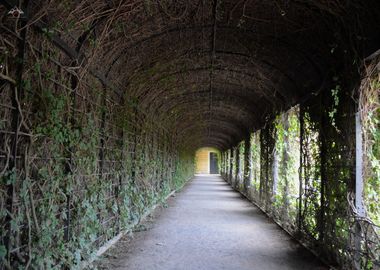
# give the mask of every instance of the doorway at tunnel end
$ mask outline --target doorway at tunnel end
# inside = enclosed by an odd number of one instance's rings
[[[202,147],[197,150],[195,154],[195,174],[219,174],[219,170],[220,152],[218,149],[210,147]]]

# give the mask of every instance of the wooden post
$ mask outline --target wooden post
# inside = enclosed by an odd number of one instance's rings
[[[363,147],[362,138],[362,127],[361,123],[360,114],[356,113],[355,117],[356,129],[355,135],[356,139],[356,173],[355,198],[355,204],[357,212],[360,216],[365,216],[365,210],[363,200],[363,156],[362,145]]]
[[[235,168],[236,168],[234,177],[233,186],[234,188],[238,188],[238,182],[239,184],[238,178],[240,167],[240,153],[239,144],[235,149]]]
[[[299,190],[297,218],[298,231],[301,232],[302,228],[302,206],[303,186],[303,170],[304,166],[303,162],[303,151],[304,143],[303,145],[304,137],[304,118],[303,107],[304,106],[300,105],[299,119],[300,125],[300,158],[299,179]]]
[[[230,169],[228,182],[232,185],[233,179],[233,166],[234,152],[233,148],[230,148],[230,158],[229,162],[230,166],[229,169]]]
[[[272,175],[273,179],[272,188],[271,205],[272,204],[276,201],[277,190],[278,180],[278,154],[276,150],[276,147],[274,146],[272,154]]]
[[[285,187],[284,193],[285,199],[282,207],[283,217],[284,219],[288,220],[289,216],[289,207],[290,203],[289,194],[289,178],[287,174],[287,173],[289,169],[288,163],[289,165],[289,152],[290,148],[289,137],[289,114],[285,114],[283,115],[284,134],[284,145],[283,152],[282,167],[285,173],[282,176],[284,181]]]
[[[325,229],[325,216],[326,212],[325,197],[326,196],[325,192],[327,177],[326,164],[327,166],[326,151],[326,126],[325,128],[326,122],[325,115],[322,113],[321,121],[319,131],[319,138],[321,142],[320,153],[320,157],[321,165],[320,163],[321,184],[321,188],[320,192],[321,196],[320,201],[320,205],[319,222],[317,222],[318,226],[319,236],[319,240],[321,243],[324,241]],[[323,104],[321,101],[321,106],[323,106]]]
[[[360,114],[359,112],[355,114],[355,124],[356,154],[355,186],[355,207],[360,218],[365,216],[365,210],[363,200],[363,153],[362,149],[363,145],[362,138],[362,128]],[[354,268],[358,270],[361,269],[361,248],[362,232],[361,227],[359,221],[355,221],[355,231],[354,240],[355,244],[354,257]]]
[[[244,189],[247,194],[249,189],[250,183],[250,175],[251,169],[250,171],[251,165],[250,155],[251,147],[250,136],[248,135],[245,140],[244,160],[244,173],[243,171],[244,177]]]
[[[262,202],[263,198],[263,193],[265,185],[266,171],[266,145],[264,145],[265,128],[261,130],[260,135],[260,140],[259,138],[260,144],[260,166],[259,185],[259,199],[260,203]]]

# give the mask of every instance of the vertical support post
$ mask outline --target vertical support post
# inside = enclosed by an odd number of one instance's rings
[[[326,218],[325,220],[326,210],[326,189],[327,175],[327,171],[326,164],[327,166],[326,151],[326,145],[327,141],[326,136],[327,129],[326,128],[326,116],[322,113],[320,126],[319,128],[320,140],[321,144],[320,149],[320,163],[321,161],[320,168],[321,179],[320,202],[320,207],[319,220],[317,223],[319,234],[319,240],[321,244],[324,242],[325,232],[325,227]],[[323,108],[324,105],[322,99],[322,95],[320,103]]]
[[[233,165],[234,153],[233,148],[230,148],[230,156],[229,165],[230,163],[229,170],[229,178],[228,180],[230,181],[228,181],[232,186],[233,172]]]
[[[275,170],[278,171],[277,161],[275,161],[275,157],[277,160],[277,155],[275,147],[274,126],[274,122],[272,121],[268,127],[267,130],[267,155],[268,159],[267,160],[268,164],[267,169],[266,200],[266,209],[270,215],[273,215],[273,208],[274,210],[273,203],[274,193],[273,191],[275,183],[274,182],[274,174],[276,174],[276,178],[279,178],[278,177],[278,173],[273,171]],[[277,184],[277,179],[276,180],[276,186]]]
[[[227,172],[227,152],[223,152],[223,175],[225,176]]]
[[[223,176],[221,177],[224,177],[225,171],[225,164],[226,166],[225,161],[225,152],[221,152],[221,162],[220,169],[219,173]]]
[[[229,154],[230,156],[229,150],[226,150],[225,153],[225,161],[226,165],[225,176],[227,180],[229,176],[229,166],[230,168],[229,161],[229,157],[230,159]]]
[[[357,212],[360,216],[364,216],[365,215],[365,211],[363,201],[363,154],[362,145],[363,147],[362,140],[362,127],[361,123],[360,114],[356,113],[355,117],[356,133],[355,131],[356,143],[356,172],[355,176],[356,180],[355,191],[355,204],[357,211]]]
[[[248,135],[245,140],[244,162],[244,189],[247,194],[250,185],[251,161],[250,157],[251,147],[250,142],[251,144],[250,137],[249,135]]]
[[[272,190],[272,194],[271,203],[274,203],[276,200],[277,191],[278,179],[278,155],[276,149],[276,148],[274,145],[272,157],[273,158],[272,171],[273,181]]]
[[[265,186],[265,180],[267,171],[266,168],[267,161],[266,156],[266,144],[264,143],[265,139],[266,128],[265,130],[265,128],[261,130],[260,135],[259,141],[260,145],[260,166],[259,185],[259,199],[260,203],[261,203],[263,199],[263,195]]]
[[[230,178],[229,177],[230,167],[230,150],[228,150],[230,149],[226,150],[226,170],[225,175],[226,173],[226,179]]]
[[[235,168],[236,168],[234,177],[233,186],[235,189],[238,188],[238,183],[239,183],[238,179],[240,168],[240,150],[238,145],[235,149],[235,164],[236,164]]]
[[[301,103],[300,108],[299,114],[300,130],[300,157],[299,178],[299,191],[298,204],[298,208],[297,221],[298,231],[301,232],[302,228],[302,206],[303,186],[303,173],[304,166],[303,161],[304,133],[304,120],[303,107]]]
[[[268,210],[267,205],[268,207],[269,201],[268,203],[269,191],[270,171],[270,153],[269,140],[270,134],[268,125],[265,129],[265,136],[265,160],[266,166],[265,164],[266,172],[265,170],[264,188],[264,194],[265,200],[264,204],[267,211]]]
[[[220,159],[219,163],[220,161],[220,166],[219,171],[222,176],[223,176],[224,172],[224,154],[222,151],[220,155]]]
[[[289,178],[287,173],[290,167],[289,168],[289,163],[290,155],[289,157],[290,144],[289,127],[290,129],[289,117],[290,117],[289,113],[285,113],[282,117],[284,132],[285,130],[284,136],[284,140],[283,157],[281,163],[282,168],[283,172],[283,175],[282,175],[285,188],[284,189],[284,195],[282,209],[282,215],[283,219],[288,220],[289,220],[290,195]]]
[[[362,128],[360,116],[360,112],[355,113],[355,125],[356,155],[355,185],[355,206],[358,214],[360,218],[361,217],[365,216],[365,211],[363,201],[363,153],[362,149],[363,145],[362,138]],[[361,269],[361,248],[362,232],[361,227],[359,221],[355,220],[355,231],[354,240],[355,244],[354,263],[354,269]]]
[[[225,152],[227,151],[223,152],[223,176],[225,177],[227,173],[227,161],[228,163],[227,158],[227,152]]]

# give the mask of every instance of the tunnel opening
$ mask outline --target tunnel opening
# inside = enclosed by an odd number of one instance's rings
[[[346,269],[376,269],[380,268],[379,137],[379,81],[380,1],[248,1],[211,0],[207,1],[132,1],[110,0],[80,1],[56,0],[20,1],[6,0],[0,2],[0,255],[0,269],[60,269],[79,268],[106,244],[132,228],[156,205],[165,200],[172,191],[181,189],[196,172],[214,173],[216,167],[226,181],[258,206],[294,237],[306,245],[327,262]],[[207,166],[201,170],[197,150],[208,147],[216,150],[219,165],[211,168],[209,152]]]

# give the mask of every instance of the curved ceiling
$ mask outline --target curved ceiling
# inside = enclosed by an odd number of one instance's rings
[[[178,142],[188,147],[214,146],[223,149],[235,144],[252,131],[259,128],[264,124],[266,117],[291,106],[313,93],[322,90],[323,83],[336,69],[341,69],[356,56],[362,58],[374,50],[379,43],[380,7],[379,1],[298,0],[274,1],[246,0],[161,0],[127,1],[98,0],[94,1],[70,1],[74,3],[47,6],[45,16],[50,25],[59,20],[67,34],[61,33],[63,38],[86,55],[87,64],[93,66],[109,80],[122,87],[124,94],[136,97],[139,105],[145,112],[160,121],[175,135]],[[35,4],[34,9],[39,10],[42,4]],[[34,17],[41,16],[41,11],[36,11]],[[68,28],[73,21],[75,25]]]

